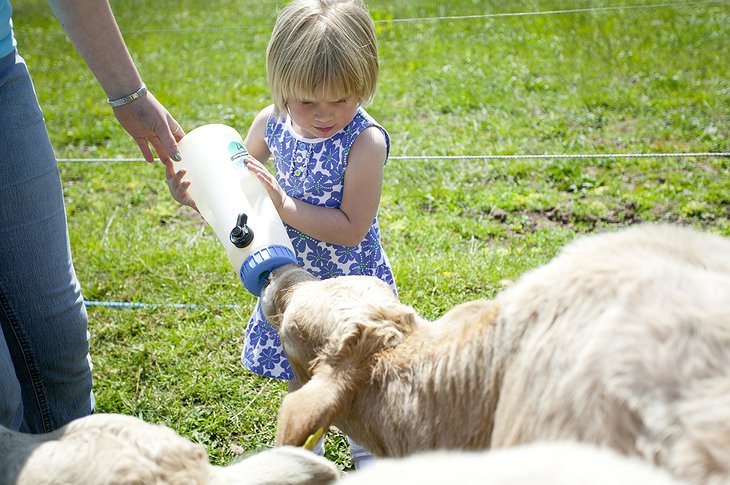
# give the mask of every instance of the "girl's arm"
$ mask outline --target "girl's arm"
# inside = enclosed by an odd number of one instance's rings
[[[124,42],[111,9],[107,0],[49,0],[49,4],[70,39],[102,87],[109,99],[118,99],[133,93],[142,87],[142,80]],[[151,93],[147,92],[137,99],[127,104],[114,108],[115,115],[120,123],[135,140],[147,161],[152,162],[154,158],[148,144],[152,144],[163,162],[179,157],[176,141],[181,139],[184,133],[172,116],[154,97]]]
[[[283,221],[313,238],[335,244],[346,246],[355,246],[363,240],[377,213],[382,189],[384,166],[386,154],[386,141],[382,132],[376,127],[370,127],[362,132],[354,142],[348,156],[348,162],[344,180],[343,198],[340,208],[329,208],[312,205],[287,196],[268,170],[256,160],[250,160],[248,164],[249,170],[256,174],[266,188]]]

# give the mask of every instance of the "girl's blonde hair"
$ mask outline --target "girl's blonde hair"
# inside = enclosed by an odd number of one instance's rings
[[[373,21],[364,3],[360,0],[294,0],[280,12],[267,48],[267,75],[275,106],[275,115],[279,116],[286,112],[287,99],[312,100],[318,95],[334,100],[356,95],[362,104],[367,104],[374,96],[379,70],[379,61]]]

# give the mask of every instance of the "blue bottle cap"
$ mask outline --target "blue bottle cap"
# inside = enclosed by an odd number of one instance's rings
[[[269,273],[276,268],[288,264],[298,264],[296,256],[288,247],[277,245],[272,245],[260,249],[250,254],[243,263],[240,270],[240,277],[247,291],[256,296],[260,295],[263,286]]]

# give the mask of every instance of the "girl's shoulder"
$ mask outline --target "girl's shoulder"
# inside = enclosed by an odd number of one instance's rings
[[[266,122],[271,118],[273,118],[274,109],[274,105],[272,104],[264,108],[256,115],[255,120],[262,120]]]
[[[263,109],[256,115],[249,128],[248,136],[261,137],[261,138],[265,137],[265,133],[269,130],[270,119],[272,118],[273,110],[273,104]]]
[[[363,107],[359,107],[356,115],[352,123],[353,125],[355,138],[351,139],[353,144],[359,138],[358,144],[362,147],[371,148],[384,146],[386,155],[386,159],[389,154],[390,148],[390,137],[386,129],[377,122]],[[359,136],[363,133],[367,134],[364,136]]]
[[[255,117],[251,125],[253,127],[263,127],[267,125],[273,117],[274,105],[269,105],[261,110]]]

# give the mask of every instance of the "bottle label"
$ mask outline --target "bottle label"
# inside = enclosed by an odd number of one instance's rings
[[[246,165],[245,158],[248,154],[247,150],[243,144],[237,141],[231,141],[228,146],[228,150],[230,157],[235,169],[244,168]]]

